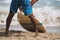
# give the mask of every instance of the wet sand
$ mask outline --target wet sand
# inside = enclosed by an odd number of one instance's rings
[[[10,30],[9,32],[9,36],[5,36],[4,31],[5,33],[5,29],[0,29],[0,40],[60,40],[60,33],[38,33],[40,34],[36,37],[34,37],[34,32],[31,32],[19,31]]]

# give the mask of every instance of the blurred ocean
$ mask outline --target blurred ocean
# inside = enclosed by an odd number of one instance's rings
[[[60,0],[39,0],[33,7],[33,12],[36,18],[41,22],[47,27],[49,27],[47,29],[48,31],[50,27],[52,29],[53,27],[53,30],[56,30],[54,31],[58,30],[59,32],[60,28],[59,30],[60,26]],[[0,0],[0,27],[1,29],[1,25],[5,25],[6,23],[6,19],[8,15],[11,2],[11,0]],[[15,14],[14,19],[13,17],[11,25],[18,25],[19,23],[17,21],[17,14]],[[18,12],[19,12],[19,11],[18,10]],[[51,30],[50,29],[50,31],[51,31]]]

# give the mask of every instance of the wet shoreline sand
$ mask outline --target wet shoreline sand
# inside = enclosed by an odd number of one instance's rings
[[[55,33],[57,32],[53,33],[55,32],[48,33],[50,32],[42,33],[38,33],[40,34],[36,37],[34,37],[34,34],[36,33],[32,32],[25,31],[21,31],[15,30],[17,31],[13,30],[10,30],[9,32],[9,36],[7,38],[4,33],[5,33],[5,28],[1,28],[0,31],[0,40],[60,40],[60,33]],[[1,27],[1,26],[0,25],[0,27]],[[13,26],[13,28],[14,28],[14,27]],[[51,30],[52,30],[52,29],[51,28]]]
[[[7,38],[4,34],[5,29],[0,29],[0,40],[60,40],[60,33],[38,33],[40,34],[36,37],[34,37],[34,32],[29,32],[19,31],[15,31],[13,30],[9,31],[9,36]]]

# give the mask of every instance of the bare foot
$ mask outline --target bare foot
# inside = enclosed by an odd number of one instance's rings
[[[5,36],[9,36],[9,33],[7,32],[5,32]]]
[[[35,36],[33,37],[37,37],[39,34],[39,32],[35,32]]]

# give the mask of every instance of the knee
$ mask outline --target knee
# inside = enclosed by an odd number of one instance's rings
[[[9,13],[7,19],[8,20],[13,18],[14,14],[13,13]]]
[[[28,17],[33,18],[35,17],[35,16],[33,14]]]

